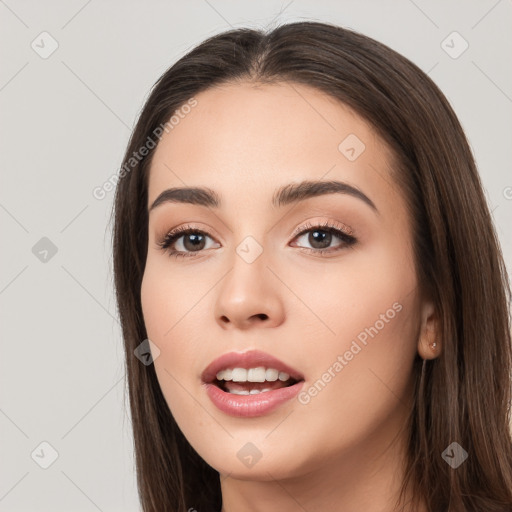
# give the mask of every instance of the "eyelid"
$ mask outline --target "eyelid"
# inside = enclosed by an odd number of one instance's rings
[[[157,242],[156,242],[159,247],[163,247],[167,240],[171,239],[173,236],[177,239],[186,234],[190,231],[202,233],[210,238],[216,242],[218,241],[215,238],[211,233],[212,229],[208,226],[206,229],[193,224],[187,223],[165,231],[163,235],[156,237]]]
[[[169,235],[179,233],[188,230],[200,231],[205,233],[209,235],[215,231],[210,225],[201,223],[202,222],[191,222],[186,222],[183,224],[177,225],[176,227],[164,230],[161,236],[158,236],[158,231],[156,234],[157,238],[161,238],[165,237]]]
[[[334,227],[338,229],[347,235],[351,237],[355,237],[354,231],[347,225],[338,221],[332,220],[309,220],[304,224],[295,229],[291,236],[293,238],[313,228],[317,228],[319,229],[323,228],[328,229]]]
[[[323,228],[327,229],[331,227],[335,227],[339,229],[347,235],[355,238],[354,230],[347,225],[339,221],[331,220],[309,220],[302,224],[295,229],[290,236],[293,239],[307,231],[313,228]],[[158,237],[158,246],[165,242],[165,240],[173,236],[181,233],[185,234],[188,230],[192,230],[201,232],[213,239],[213,235],[208,231],[212,229],[210,227],[205,229],[188,223],[171,229],[167,231],[161,236]]]
[[[301,250],[319,255],[323,255],[327,253],[336,253],[344,248],[349,248],[358,242],[351,227],[338,221],[328,220],[310,220],[295,229],[291,236],[292,243],[297,238],[304,235],[309,232],[315,230],[337,233],[337,237],[344,242],[340,249],[317,249],[301,248]],[[172,246],[180,239],[190,233],[200,233],[210,239],[217,243],[216,237],[212,236],[209,232],[211,228],[207,229],[202,229],[189,223],[174,228],[168,231],[163,237],[159,237],[156,243],[157,247],[175,257],[188,257],[192,258],[200,256],[205,250],[194,252],[183,251],[172,249]]]

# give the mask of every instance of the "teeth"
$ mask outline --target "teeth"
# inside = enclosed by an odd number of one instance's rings
[[[241,395],[248,395],[251,393],[247,390],[233,390],[229,392],[232,394]]]
[[[232,380],[232,375],[233,371],[231,369],[227,369],[222,371],[217,374],[217,378],[220,380]],[[219,377],[219,374],[222,374],[222,377]]]
[[[290,375],[285,372],[281,372],[272,368],[265,369],[264,367],[258,367],[249,369],[239,368],[227,369],[220,371],[216,374],[217,379],[220,380],[238,382],[263,382],[267,381],[272,382],[279,380],[284,382],[290,379]]]
[[[259,368],[254,368],[248,369],[247,374],[247,380],[250,382],[265,382],[266,375],[266,371],[264,367],[257,367]]]
[[[276,381],[278,379],[279,371],[274,369],[267,369],[266,372],[266,380],[272,382]]]
[[[247,390],[234,390],[229,392],[229,393],[239,395],[252,395],[270,391],[272,391],[268,388],[260,390],[254,389],[249,391]]]
[[[246,382],[247,380],[247,369],[239,368],[234,368],[232,372],[232,378],[233,382]]]

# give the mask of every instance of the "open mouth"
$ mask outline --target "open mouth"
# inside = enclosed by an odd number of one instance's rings
[[[227,399],[230,394],[234,400],[235,395],[247,395],[268,394],[268,399],[276,400],[292,395],[294,390],[287,390],[283,388],[297,388],[296,384],[304,382],[304,377],[302,373],[270,354],[257,350],[252,350],[245,352],[232,352],[224,354],[213,361],[202,372],[200,380],[216,392],[213,396],[221,400]]]
[[[305,378],[303,374],[271,355],[257,350],[242,353],[232,352],[219,357],[207,366],[201,375],[201,379],[205,386],[206,393],[215,406],[224,413],[234,417],[253,418],[269,414],[294,398],[299,393],[305,382]]]
[[[274,368],[257,367],[247,369],[243,368],[225,369],[218,372],[210,382],[226,393],[241,395],[251,395],[273,391],[292,386],[298,382],[300,382],[300,378],[295,378],[283,371],[280,371]]]
[[[301,381],[291,378],[284,381],[280,380],[259,382],[252,382],[248,381],[244,382],[235,382],[231,380],[226,380],[215,378],[212,383],[224,392],[239,395],[251,395],[268,392],[287,387],[289,387]]]

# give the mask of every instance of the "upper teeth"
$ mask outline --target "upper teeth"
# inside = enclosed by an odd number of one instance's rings
[[[278,379],[282,381],[287,381],[291,376],[285,372],[281,372],[272,368],[258,367],[249,369],[239,368],[227,369],[220,371],[216,374],[217,379],[220,380],[239,382],[256,382],[275,381]]]

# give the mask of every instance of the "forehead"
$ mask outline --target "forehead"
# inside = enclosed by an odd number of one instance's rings
[[[237,197],[242,195],[256,199],[260,195],[268,202],[268,194],[283,184],[306,179],[342,179],[357,185],[375,178],[374,164],[382,171],[390,159],[390,152],[385,144],[366,121],[344,104],[316,89],[301,84],[289,83],[268,84],[238,83],[219,86],[204,91],[195,97],[196,105],[177,117],[179,121],[162,137],[153,156],[149,180],[148,199],[150,204],[161,191],[172,186],[206,186],[218,191],[224,196]]]

